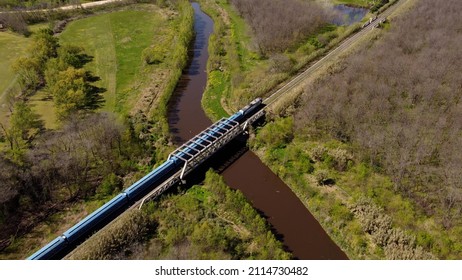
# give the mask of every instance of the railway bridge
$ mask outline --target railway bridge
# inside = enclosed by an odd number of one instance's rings
[[[170,154],[165,162],[112,199],[29,257],[28,259],[58,259],[63,257],[94,232],[102,228],[116,218],[128,208],[141,208],[146,201],[154,199],[179,182],[184,181],[185,177],[232,140],[246,131],[249,126],[264,115],[264,105],[261,98],[258,98],[228,118],[223,118],[204,130],[182,145]]]
[[[182,168],[136,203],[131,207],[136,207],[141,208],[145,202],[156,198],[172,186],[180,182],[185,183],[184,178],[228,143],[239,135],[246,132],[249,126],[262,117],[265,113],[262,108],[242,123],[229,119],[223,118],[210,126],[169,154],[168,160],[175,158],[183,162]],[[184,151],[190,151],[185,153]]]

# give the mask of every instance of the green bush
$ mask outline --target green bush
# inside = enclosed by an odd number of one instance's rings
[[[101,195],[105,196],[113,194],[115,190],[119,190],[121,187],[123,183],[120,177],[113,173],[111,173],[105,177],[102,182],[100,186],[98,191]]]
[[[153,228],[154,223],[145,212],[138,210],[129,210],[123,214],[114,222],[102,230],[98,232],[76,249],[67,257],[68,259],[77,260],[113,259],[121,250],[134,242],[143,240]]]
[[[329,171],[322,169],[317,169],[314,174],[317,182],[320,185],[329,185],[335,183],[335,180],[330,176]]]
[[[263,146],[267,146],[273,148],[283,147],[287,145],[294,137],[293,123],[293,118],[290,117],[286,118],[282,118],[278,119],[273,122],[269,123],[259,130],[254,143],[257,147]]]

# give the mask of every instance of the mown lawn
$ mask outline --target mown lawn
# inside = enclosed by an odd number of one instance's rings
[[[31,40],[21,35],[9,32],[0,32],[0,102],[3,103],[3,99],[5,92],[9,87],[13,85],[14,78],[15,76],[11,66],[15,60],[20,56],[25,54],[25,50]]]
[[[135,85],[135,81],[142,68],[143,64],[141,54],[144,49],[152,44],[156,27],[165,25],[166,19],[159,11],[158,7],[151,5],[142,5],[133,10],[127,10],[104,14],[83,19],[70,23],[65,30],[60,36],[60,42],[77,45],[83,47],[88,55],[92,56],[93,60],[84,67],[102,79],[95,84],[106,89],[104,96],[105,99],[104,110],[111,111],[117,111],[117,101],[121,94],[129,94]]]
[[[11,66],[16,59],[20,56],[24,54],[29,42],[28,38],[21,35],[10,32],[0,32],[0,123],[6,124],[6,120],[8,113],[8,109],[5,102],[6,102],[5,97],[8,89],[14,86],[15,76]],[[3,147],[3,143],[0,143],[0,151]]]
[[[44,123],[46,129],[56,129],[58,126],[58,122],[54,105],[52,97],[44,90],[40,90],[29,99],[30,106],[33,110],[39,114]]]

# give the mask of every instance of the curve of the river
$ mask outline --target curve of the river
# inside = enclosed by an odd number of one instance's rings
[[[240,156],[228,165],[222,172],[227,184],[234,189],[240,189],[252,204],[268,221],[279,240],[283,242],[287,250],[292,252],[295,258],[302,259],[347,259],[346,255],[330,238],[317,221],[285,183],[279,178],[252,152],[244,149]],[[195,21],[194,28],[196,35],[190,49],[190,61],[182,76],[170,102],[168,115],[170,130],[175,144],[182,144],[212,124],[203,111],[201,105],[201,98],[207,82],[206,66],[208,57],[208,39],[213,30],[213,20],[202,11],[197,3],[192,3],[194,10]],[[225,157],[231,154],[225,152]]]

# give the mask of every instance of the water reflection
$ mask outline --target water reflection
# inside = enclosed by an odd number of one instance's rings
[[[340,4],[342,5],[337,5],[333,8],[337,15],[333,21],[334,24],[339,25],[350,25],[356,22],[358,22],[362,20],[364,16],[368,13],[368,9],[357,7],[351,7],[346,5]]]

